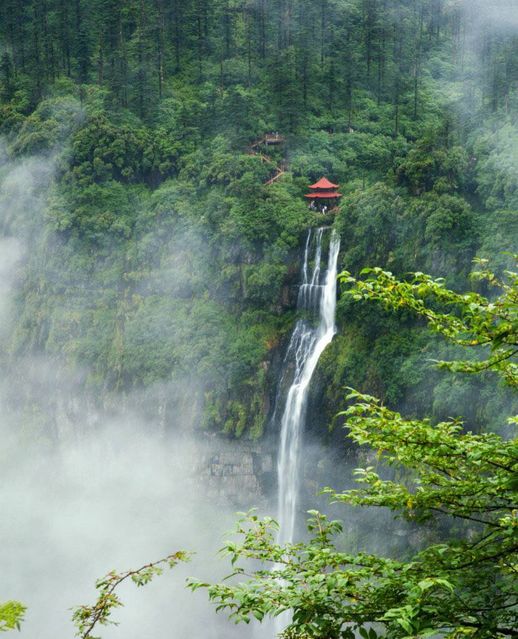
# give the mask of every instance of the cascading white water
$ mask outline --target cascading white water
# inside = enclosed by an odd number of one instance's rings
[[[336,288],[338,255],[341,241],[335,231],[331,231],[328,261],[323,283],[321,283],[321,266],[322,244],[325,228],[319,228],[314,235],[309,231],[305,247],[302,279],[298,299],[298,308],[309,313],[318,314],[318,320],[303,318],[299,319],[294,329],[285,359],[284,368],[294,363],[294,374],[292,383],[287,393],[281,421],[280,447],[277,467],[278,485],[278,520],[279,524],[278,543],[288,543],[293,541],[298,497],[299,469],[302,436],[306,412],[309,386],[320,357],[325,348],[331,341],[335,333]],[[310,254],[314,243],[314,250],[312,270],[310,270]]]

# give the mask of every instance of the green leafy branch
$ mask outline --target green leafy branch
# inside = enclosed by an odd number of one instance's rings
[[[396,311],[409,310],[424,318],[432,329],[456,344],[466,347],[485,347],[489,349],[489,356],[482,352],[482,358],[475,360],[449,361],[437,362],[438,366],[453,372],[475,373],[492,370],[501,375],[510,386],[518,386],[518,273],[509,271],[505,272],[505,280],[500,280],[488,269],[486,260],[475,260],[482,268],[471,275],[474,280],[483,281],[500,293],[496,299],[489,299],[475,292],[457,293],[446,288],[443,278],[436,278],[417,272],[407,281],[398,280],[393,274],[380,268],[365,268],[359,274],[366,277],[356,278],[346,271],[340,275],[341,282],[347,286],[345,293],[357,301],[366,300],[381,302],[386,308]]]
[[[131,580],[136,586],[141,587],[147,584],[157,576],[163,574],[164,568],[173,568],[180,562],[187,562],[191,556],[182,550],[157,561],[146,564],[140,568],[120,573],[113,571],[109,572],[106,576],[96,582],[95,586],[99,593],[97,600],[92,606],[82,605],[75,608],[72,617],[77,630],[76,635],[82,639],[99,639],[91,634],[97,625],[118,625],[110,619],[112,610],[124,606],[116,591],[119,586],[127,580]]]
[[[410,518],[425,519],[437,511],[496,527],[501,526],[501,518],[518,508],[518,501],[513,480],[518,473],[518,446],[516,442],[504,440],[494,433],[475,434],[462,432],[462,422],[455,420],[432,425],[429,420],[409,420],[384,406],[376,398],[353,391],[347,397],[355,403],[340,414],[346,416],[349,437],[361,445],[368,445],[378,450],[378,456],[391,464],[401,464],[415,472],[411,487],[399,483],[381,480],[373,468],[357,469],[356,478],[367,488],[338,494],[328,490],[336,500],[354,504],[384,506],[404,510]]]

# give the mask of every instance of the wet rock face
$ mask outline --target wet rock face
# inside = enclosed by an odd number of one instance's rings
[[[273,454],[261,443],[242,443],[230,442],[214,439],[205,445],[205,449],[199,459],[195,473],[201,483],[205,488],[209,497],[234,507],[248,508],[265,504],[275,481]]]

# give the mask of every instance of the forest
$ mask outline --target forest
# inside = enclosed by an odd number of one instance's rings
[[[0,13],[0,235],[24,245],[6,320],[0,299],[0,367],[10,386],[2,387],[0,409],[16,417],[24,439],[44,442],[60,437],[59,411],[72,423],[87,411],[136,411],[168,432],[222,439],[233,445],[274,445],[279,428],[274,416],[283,363],[295,322],[302,316],[296,299],[307,230],[331,225],[340,241],[335,337],[322,353],[310,382],[304,438],[331,451],[315,472],[315,482],[326,484],[330,465],[352,456],[370,466],[371,456],[358,451],[365,444],[407,466],[428,486],[441,443],[427,429],[433,425],[450,442],[468,432],[474,441],[457,443],[482,459],[480,469],[465,463],[469,493],[481,478],[501,487],[492,504],[473,503],[463,493],[452,507],[458,539],[483,534],[465,522],[487,508],[485,558],[462,546],[486,587],[476,613],[459,612],[447,595],[475,597],[474,573],[462,581],[416,569],[403,596],[397,594],[404,566],[367,559],[365,567],[338,555],[325,564],[319,552],[339,530],[337,523],[312,515],[309,546],[291,548],[285,579],[295,590],[278,594],[278,582],[261,573],[243,593],[213,586],[209,596],[241,621],[296,610],[284,639],[347,639],[351,637],[509,637],[518,635],[511,585],[518,545],[509,524],[516,486],[507,476],[488,478],[494,463],[516,474],[515,424],[507,418],[517,413],[515,369],[507,370],[487,352],[517,343],[515,257],[518,247],[518,8],[507,0],[1,0]],[[346,598],[341,584],[329,584],[329,602],[305,601],[296,581],[303,573],[312,587],[344,563],[387,580],[375,593],[346,570],[352,590],[351,618],[336,617]],[[365,473],[366,493],[331,493],[335,502],[406,510],[411,498],[383,482],[399,478]],[[268,524],[254,518],[240,529],[246,539],[233,558],[282,560]],[[307,209],[306,188],[324,175],[341,187],[339,211],[326,215]],[[422,451],[401,449],[386,429],[390,420],[403,430],[414,419],[432,448],[429,468],[421,469]],[[449,537],[442,519],[430,524],[434,506],[426,501],[410,518],[427,529],[417,543]],[[464,364],[467,333],[489,369]],[[20,609],[1,612],[0,631],[16,626]],[[34,380],[26,362],[49,362],[44,381]],[[15,202],[27,174],[34,179],[21,206]],[[279,146],[253,146],[273,132],[283,138]],[[461,317],[467,324],[446,327],[438,315]],[[514,560],[496,567],[498,543]],[[481,611],[491,598],[501,605],[502,615]],[[361,419],[370,419],[377,436],[361,432]],[[454,566],[464,563],[450,548],[444,552]],[[503,323],[509,333],[493,334],[488,327]],[[344,424],[352,421],[351,440],[344,444]],[[425,567],[438,562],[436,551],[423,558]],[[502,355],[515,362],[516,349]],[[399,539],[388,550],[401,551]]]
[[[419,270],[443,277],[457,287],[465,285],[474,255],[493,256],[502,269],[516,234],[514,174],[505,169],[515,141],[516,38],[497,23],[486,29],[474,4],[467,17],[458,3],[430,2],[114,2],[33,2],[5,1],[1,23],[3,43],[1,127],[10,155],[46,153],[56,162],[57,181],[43,225],[56,233],[34,239],[36,264],[27,270],[27,290],[39,279],[45,295],[25,297],[12,348],[64,353],[68,361],[88,364],[87,385],[108,394],[170,378],[195,366],[205,385],[200,399],[206,427],[259,438],[264,430],[263,406],[269,383],[265,366],[286,331],[292,306],[288,292],[298,248],[310,220],[301,196],[308,182],[327,173],[343,186],[347,203],[337,221],[345,243],[342,262],[353,273],[376,264],[398,273]],[[329,418],[344,384],[372,391],[398,405],[412,387],[413,402],[426,404],[430,396],[413,353],[426,346],[411,326],[370,315],[347,318],[345,303],[339,308],[340,336],[321,372]],[[282,181],[263,189],[273,168],[247,153],[247,144],[271,130],[288,135],[288,171]],[[194,262],[183,274],[182,234],[200,246]],[[433,409],[438,417],[446,410],[451,389],[437,384]],[[163,262],[172,245],[176,247],[177,281],[165,283],[163,275],[174,266]],[[486,402],[473,408],[473,417],[491,421],[495,408]],[[4,221],[20,226],[30,235],[34,219]],[[52,253],[43,265],[36,255],[48,252],[52,241]],[[481,396],[472,389],[457,388],[457,394]],[[211,373],[217,365],[223,369],[216,382]]]

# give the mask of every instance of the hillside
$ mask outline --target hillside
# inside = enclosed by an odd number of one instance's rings
[[[22,639],[68,637],[91,639],[94,629],[108,639],[121,635],[107,625],[115,608],[126,638],[257,639],[499,638],[516,637],[516,439],[517,334],[518,172],[518,11],[515,0],[3,0],[0,4],[0,374],[0,566],[0,631],[20,629]],[[215,556],[237,508],[251,511],[239,522],[237,540],[225,544],[232,578],[219,583],[224,569]],[[340,193],[319,213],[307,189],[325,176]],[[136,594],[126,584],[145,585],[165,567],[174,567],[173,575]],[[212,603],[236,622],[257,622],[248,632],[213,614]]]
[[[294,317],[295,288],[306,229],[320,222],[302,200],[307,184],[325,174],[340,183],[344,198],[334,224],[342,237],[341,265],[356,274],[366,265],[381,265],[398,274],[418,270],[445,277],[449,286],[465,288],[474,256],[491,257],[500,269],[507,265],[502,251],[516,250],[516,173],[509,169],[517,139],[516,38],[489,15],[444,0],[231,1],[93,0],[30,2],[3,2],[0,128],[4,137],[4,174],[17,165],[27,172],[5,190],[34,191],[35,205],[17,207],[1,222],[4,235],[22,236],[29,249],[23,265],[16,321],[10,332],[6,361],[44,353],[73,372],[85,394],[106,406],[139,392],[139,402],[151,416],[161,415],[169,428],[180,428],[175,415],[184,414],[186,392],[194,426],[238,436],[261,438],[269,417],[279,364]],[[319,429],[337,413],[344,386],[354,386],[419,413],[449,414],[452,399],[468,404],[473,424],[496,421],[499,410],[476,385],[442,383],[440,373],[430,373],[422,355],[436,357],[438,346],[410,320],[341,302],[338,309],[339,335],[322,360],[314,401],[325,410]],[[267,187],[273,167],[249,152],[249,145],[269,131],[281,131],[287,144],[272,152],[274,163],[286,162],[287,172]]]

